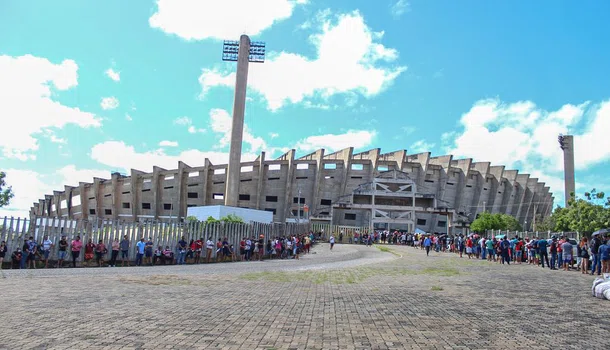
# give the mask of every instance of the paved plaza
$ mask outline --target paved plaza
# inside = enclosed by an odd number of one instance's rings
[[[423,251],[409,247],[384,246],[380,248],[337,244],[333,253],[322,243],[301,260],[234,263],[188,266],[29,270],[3,270],[0,281],[0,302],[3,321],[0,327],[0,349],[333,349],[610,349],[610,302],[591,297],[591,277],[575,272],[553,271],[527,265],[507,266],[459,257],[454,254],[432,253],[428,258]]]

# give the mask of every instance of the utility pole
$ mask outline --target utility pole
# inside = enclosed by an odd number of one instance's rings
[[[224,198],[226,206],[232,206],[236,207],[238,203],[241,166],[241,157],[245,108],[246,102],[246,93],[249,62],[256,62],[260,63],[264,62],[265,56],[265,44],[262,42],[251,42],[247,35],[242,35],[239,41],[227,40],[223,42],[223,51],[222,60],[237,62],[237,68],[233,110],[231,136],[229,159],[226,178],[226,186]]]

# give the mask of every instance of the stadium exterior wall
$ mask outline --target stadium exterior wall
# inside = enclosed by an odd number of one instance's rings
[[[459,213],[471,221],[481,212],[506,213],[516,217],[525,229],[531,229],[536,216],[546,217],[551,213],[554,197],[544,182],[515,170],[506,170],[504,166],[464,159],[453,159],[452,155],[431,157],[429,152],[410,154],[403,150],[382,154],[379,148],[355,154],[352,147],[328,155],[323,148],[296,159],[294,149],[276,159],[266,160],[264,151],[255,161],[241,163],[238,207],[271,211],[275,222],[285,222],[298,216],[297,210],[301,209],[301,217],[308,216],[310,220],[349,226],[368,226],[367,217],[358,210],[332,208],[339,198],[350,194],[360,185],[371,181],[383,172],[394,170],[406,173],[417,186],[417,193],[434,199],[428,207],[418,209],[415,215],[416,227],[429,232],[445,232],[452,224],[443,210]],[[30,217],[63,217],[71,219],[83,219],[97,217],[131,222],[152,220],[169,221],[185,218],[188,207],[208,205],[223,205],[227,164],[214,165],[206,158],[201,166],[193,167],[179,161],[177,169],[169,170],[154,166],[152,174],[133,169],[129,175],[113,173],[109,179],[94,178],[92,183],[82,182],[76,186],[66,186],[34,204],[30,211]],[[303,210],[305,204],[309,209],[308,213]]]

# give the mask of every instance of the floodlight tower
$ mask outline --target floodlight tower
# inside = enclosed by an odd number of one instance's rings
[[[574,144],[572,135],[559,135],[558,140],[561,148],[563,152],[564,166],[564,179],[565,201],[565,206],[568,207],[571,196],[575,191],[575,182],[574,159]]]
[[[249,62],[259,63],[263,63],[265,58],[265,42],[251,42],[247,35],[241,35],[239,41],[229,40],[223,41],[223,49],[222,60],[237,62],[237,68],[232,121],[231,138],[229,159],[226,180],[226,187],[224,199],[226,206],[237,206],[239,197],[240,167],[242,144],[247,82]]]

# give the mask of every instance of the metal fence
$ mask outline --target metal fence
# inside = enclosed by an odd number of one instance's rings
[[[202,238],[207,241],[208,237],[215,242],[226,237],[228,242],[238,248],[241,239],[245,237],[258,237],[262,235],[265,240],[281,236],[306,233],[310,229],[309,224],[303,224],[289,223],[285,224],[241,223],[212,223],[208,224],[201,222],[158,222],[154,221],[140,222],[134,222],[114,221],[101,218],[90,218],[86,220],[71,220],[64,218],[55,218],[39,217],[33,220],[28,219],[3,217],[0,229],[0,240],[5,241],[8,248],[7,259],[16,248],[21,248],[29,237],[33,237],[39,245],[46,235],[55,244],[50,253],[50,259],[54,260],[57,256],[58,244],[63,234],[69,242],[79,235],[84,245],[90,240],[96,244],[101,240],[108,248],[109,252],[105,259],[110,257],[111,244],[114,239],[121,239],[126,235],[130,241],[129,260],[136,259],[135,243],[143,237],[147,240],[151,238],[155,248],[160,245],[164,248],[168,245],[174,252],[178,242],[183,238],[188,242]],[[85,254],[81,254],[78,261],[83,260]]]

